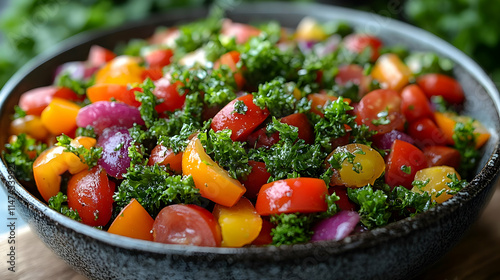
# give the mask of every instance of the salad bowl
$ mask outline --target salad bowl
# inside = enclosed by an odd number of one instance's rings
[[[16,209],[44,243],[78,272],[92,279],[319,279],[406,279],[414,277],[420,272],[434,263],[456,244],[478,217],[491,196],[500,171],[499,149],[500,101],[497,89],[484,71],[466,55],[442,40],[422,30],[400,22],[368,13],[332,6],[313,4],[261,3],[257,4],[243,4],[227,10],[225,16],[239,22],[277,20],[282,26],[293,28],[307,15],[322,21],[345,21],[358,30],[379,36],[387,45],[401,44],[412,50],[431,51],[450,59],[455,63],[453,74],[462,85],[466,94],[464,113],[480,121],[488,130],[491,138],[482,149],[482,156],[476,170],[476,176],[471,179],[469,185],[448,201],[421,214],[401,220],[383,227],[353,235],[339,241],[324,241],[294,245],[235,248],[214,248],[161,244],[114,235],[79,223],[49,209],[43,201],[15,178],[3,159],[0,164],[1,180],[8,193],[16,198]],[[112,49],[119,43],[134,38],[145,38],[152,35],[157,26],[172,26],[206,17],[209,11],[203,8],[177,11],[115,29],[79,35],[64,42],[53,51],[35,59],[24,67],[5,85],[0,94],[0,131],[8,131],[14,106],[18,103],[20,95],[30,89],[50,84],[56,67],[66,62],[85,59],[91,46],[96,45]],[[6,145],[8,135],[4,133],[0,138],[0,146]]]

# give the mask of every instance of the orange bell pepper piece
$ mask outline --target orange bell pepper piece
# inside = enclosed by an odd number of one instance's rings
[[[231,51],[227,53],[222,55],[214,64],[214,69],[217,69],[221,67],[221,65],[225,65],[229,67],[233,73],[233,76],[236,84],[239,89],[240,89],[245,85],[246,81],[241,72],[242,71],[238,69],[237,64],[240,60],[240,53],[237,51]]]
[[[388,53],[383,55],[378,58],[372,70],[371,75],[372,77],[380,82],[383,88],[392,89],[398,91],[400,91],[404,86],[408,84],[409,80],[412,75],[412,73],[408,66],[405,65],[397,55]]]
[[[43,141],[49,136],[49,132],[42,122],[40,116],[28,115],[21,118],[16,119],[11,122],[10,129],[10,133],[16,135],[23,133],[25,133],[38,140]]]
[[[453,145],[454,143],[453,137],[455,125],[459,122],[465,123],[471,120],[469,116],[461,116],[455,115],[451,113],[447,113],[435,112],[434,115],[436,123],[443,133],[447,140],[450,145]],[[490,135],[486,129],[479,121],[475,120],[472,124],[474,128],[474,133],[476,136],[476,144],[475,148],[478,149],[482,147],[489,139]]]
[[[138,83],[143,83],[143,77],[144,67],[139,66],[140,59],[134,57],[126,56],[118,56],[109,62],[102,68],[96,73],[96,77],[95,84],[115,84],[124,85]]]
[[[33,169],[34,177],[38,190],[46,202],[60,191],[61,175],[62,174],[67,171],[72,174],[78,173],[88,168],[87,164],[83,163],[81,159],[73,153],[66,151],[66,148],[59,146],[55,146],[41,153],[33,163]],[[88,150],[96,144],[96,139],[89,137],[77,137],[70,142],[71,146],[78,147],[83,145]]]
[[[260,232],[262,227],[262,219],[255,209],[251,202],[247,198],[243,197],[232,207],[227,207],[220,205],[215,205],[213,212],[214,217],[217,219],[221,229],[222,238],[221,247],[241,247],[247,244],[249,244],[256,239]]]
[[[77,128],[76,119],[78,113],[80,109],[80,106],[70,101],[58,98],[54,98],[46,108],[42,111],[41,116],[41,120],[43,124],[52,134],[57,135],[64,134],[70,134]]]
[[[154,220],[149,214],[136,199],[132,199],[130,203],[122,209],[122,210],[112,223],[108,230],[108,232],[115,234],[138,239],[153,241],[153,236],[152,231]]]
[[[204,197],[224,206],[230,207],[236,204],[242,195],[245,193],[246,189],[238,180],[231,178],[228,172],[222,168],[207,155],[198,137],[193,137],[188,144],[186,149],[183,154],[182,161],[182,169],[183,175],[191,175],[194,181],[196,187],[200,190],[200,194]]]

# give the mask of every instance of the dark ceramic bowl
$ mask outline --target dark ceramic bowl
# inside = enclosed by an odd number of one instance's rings
[[[32,229],[52,250],[80,273],[94,279],[332,279],[406,279],[414,277],[421,271],[435,262],[457,242],[476,219],[489,199],[498,176],[500,163],[498,156],[499,150],[500,102],[498,92],[489,78],[478,65],[465,55],[447,43],[428,33],[403,23],[371,14],[332,6],[264,3],[253,5],[243,5],[229,10],[227,16],[237,21],[244,22],[256,20],[277,20],[287,27],[295,27],[304,16],[312,16],[322,21],[341,20],[348,22],[360,30],[380,36],[388,44],[401,43],[415,50],[429,50],[450,58],[457,64],[453,72],[463,86],[467,96],[464,112],[483,122],[491,134],[491,138],[484,148],[476,175],[464,190],[446,202],[423,214],[397,222],[381,228],[349,237],[337,242],[329,241],[290,246],[243,248],[205,248],[162,244],[132,239],[107,233],[84,225],[69,219],[47,208],[45,204],[21,185],[10,174],[3,160],[0,166],[1,178],[9,193],[17,198],[16,208]],[[111,49],[117,42],[136,37],[146,37],[152,34],[156,26],[162,25],[171,26],[206,16],[206,10],[191,10],[176,12],[114,30],[84,35],[73,38],[61,45],[56,51],[44,56],[29,64],[13,77],[3,89],[0,96],[1,131],[8,131],[11,114],[22,93],[33,88],[50,84],[54,69],[64,62],[85,59],[91,45],[95,43]],[[5,145],[8,134],[2,133],[0,145]]]

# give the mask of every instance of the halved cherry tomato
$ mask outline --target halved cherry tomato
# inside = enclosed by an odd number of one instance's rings
[[[126,56],[119,56],[106,63],[102,68],[97,71],[95,78],[95,84],[118,84],[125,85],[139,83],[143,83],[143,76],[144,68],[139,65],[140,59],[136,57]]]
[[[115,189],[114,183],[109,181],[106,172],[97,166],[89,170],[84,170],[72,176],[69,181],[67,190],[68,204],[69,207],[77,211],[84,224],[91,226],[105,226],[109,221],[112,215],[113,209],[113,196]]]
[[[221,234],[219,225],[213,215],[206,209],[196,205],[174,204],[166,207],[161,210],[155,219],[153,226],[153,235],[154,241],[169,244],[192,245],[198,246],[217,247],[221,245]]]
[[[99,67],[114,59],[117,55],[111,51],[107,49],[97,45],[93,45],[90,49],[88,58],[88,62],[93,66]]]
[[[447,76],[443,74],[426,74],[421,76],[417,79],[417,83],[429,99],[433,96],[442,96],[447,102],[455,104],[459,104],[463,102],[465,98],[463,90],[461,86],[458,81],[451,77]]]
[[[363,97],[356,108],[356,113],[361,122],[366,125],[372,130],[378,131],[378,133],[386,133],[393,130],[403,130],[405,121],[404,115],[401,112],[401,98],[396,91],[388,89],[380,89],[372,91]]]
[[[171,171],[175,174],[182,174],[182,159],[183,153],[181,152],[175,154],[172,149],[169,149],[162,145],[158,145],[153,148],[150,156],[148,161],[148,165],[154,165],[155,163],[159,165],[165,166]]]
[[[412,122],[408,126],[408,134],[414,139],[417,146],[421,147],[437,145],[443,145],[450,144],[445,136],[438,126],[429,118],[422,118]]]
[[[437,203],[441,203],[454,196],[445,192],[451,189],[447,184],[453,181],[447,176],[455,174],[460,181],[460,176],[453,167],[445,166],[434,166],[436,167],[431,167],[420,170],[415,174],[415,181],[425,182],[429,180],[426,185],[420,188],[416,186],[411,189],[414,192],[420,193],[427,192],[431,195],[431,199]]]
[[[408,189],[412,189],[412,183],[414,179],[416,172],[427,167],[427,163],[426,158],[422,151],[410,143],[400,140],[394,140],[390,153],[387,160],[387,166],[385,176],[386,183],[392,188],[400,185]]]
[[[166,66],[170,64],[171,63],[171,59],[173,55],[173,51],[170,49],[157,49],[150,52],[148,52],[145,56],[145,60],[149,67],[152,68],[161,68]]]
[[[453,135],[454,135],[457,122],[467,123],[473,120],[467,116],[459,116],[452,113],[447,113],[435,112],[434,115],[437,125],[444,135],[447,141],[447,144],[454,145]],[[472,124],[476,138],[476,149],[478,149],[484,145],[489,139],[490,135],[486,128],[478,121],[474,120]]]
[[[179,89],[183,84],[179,81],[172,83],[169,79],[165,78],[161,78],[155,82],[155,88],[152,93],[161,101],[155,108],[158,113],[162,113],[167,111],[172,112],[183,107],[186,99],[186,94],[180,94]]]
[[[240,89],[244,86],[245,82],[246,82],[240,70],[238,69],[237,64],[240,60],[240,53],[237,51],[231,51],[227,53],[222,55],[214,64],[214,69],[218,69],[221,65],[225,65],[229,67],[233,73],[233,76],[237,86]]]
[[[338,72],[335,78],[335,83],[344,86],[349,83],[351,83],[359,86],[359,97],[363,96],[368,90],[371,79],[371,76],[364,76],[364,69],[360,65],[354,64],[348,65],[343,65],[338,68]]]
[[[231,178],[228,172],[222,168],[207,155],[198,137],[193,137],[190,141],[183,154],[182,161],[182,171],[184,175],[192,175],[196,187],[199,189],[202,196],[224,206],[232,207],[246,191],[245,187],[237,180]]]
[[[245,187],[246,188],[245,197],[252,199],[256,198],[259,191],[262,186],[267,183],[268,180],[271,175],[267,170],[264,162],[260,162],[249,160],[248,165],[252,168],[250,172],[245,180],[240,180]]]
[[[43,124],[51,133],[55,135],[59,135],[63,133],[69,136],[77,127],[76,122],[76,118],[81,107],[73,102],[63,99],[57,98],[53,98],[49,105],[42,111],[41,116],[41,120]]]
[[[259,29],[250,25],[246,24],[232,22],[231,20],[224,20],[222,27],[221,34],[230,37],[234,37],[237,44],[243,44],[249,40],[252,37],[258,36],[261,32]]]
[[[379,50],[383,45],[382,41],[378,38],[374,36],[366,34],[350,34],[344,38],[344,43],[346,48],[351,51],[357,53],[363,52],[366,48],[370,48],[371,52],[371,61],[376,61],[379,56]]]
[[[406,66],[396,54],[389,53],[383,55],[378,58],[372,70],[371,75],[372,77],[380,82],[382,88],[395,90],[396,91],[400,91],[404,86],[408,84],[409,80],[412,75],[412,73],[408,66]]]
[[[109,84],[98,84],[87,88],[87,96],[92,103],[99,101],[109,101],[112,99],[114,99],[135,107],[140,107],[141,103],[135,99],[135,91],[142,89],[136,88],[129,89],[127,85]]]
[[[27,115],[35,115],[39,116],[52,100],[54,98],[58,98],[72,101],[76,101],[80,99],[76,93],[70,89],[65,87],[47,86],[33,89],[26,92],[21,95],[19,103],[20,108],[25,111]]]
[[[153,241],[152,231],[154,220],[149,214],[134,197],[129,204],[124,207],[109,227],[108,232],[115,234],[133,238],[151,241]]]
[[[227,207],[216,204],[212,213],[217,220],[221,230],[222,238],[221,247],[241,247],[252,242],[260,233],[262,226],[262,219],[255,209],[251,202],[247,198],[243,197],[232,207]]]
[[[414,121],[420,118],[433,118],[433,112],[431,108],[428,100],[426,96],[423,92],[418,85],[412,84],[404,87],[401,93],[401,97],[402,101],[401,105],[402,109],[402,113],[404,114],[407,121],[410,122]]]
[[[329,95],[325,92],[321,92],[319,93],[315,93],[307,95],[307,99],[311,102],[311,112],[312,112],[322,117],[324,116],[322,109],[326,103],[330,101],[331,102],[335,101],[339,98],[338,97],[330,95]],[[352,101],[351,100],[347,98],[343,98],[345,102],[349,103]]]
[[[262,123],[266,119],[269,114],[268,108],[262,109],[253,103],[253,95],[249,94],[235,99],[229,103],[214,116],[210,127],[216,132],[224,129],[228,129],[232,130],[231,139],[234,141],[241,141],[246,139],[250,133]],[[237,113],[234,108],[234,104],[239,101],[244,103],[248,110],[243,114]]]
[[[357,205],[350,200],[349,199],[347,193],[347,187],[343,185],[337,185],[339,186],[334,186],[329,188],[329,192],[330,194],[335,193],[339,198],[340,199],[334,203],[342,210],[352,211],[356,211],[357,209]]]
[[[439,166],[449,166],[458,169],[460,165],[460,160],[461,156],[458,150],[451,147],[445,146],[429,146],[423,148],[423,152],[427,160],[428,167]]]
[[[259,246],[264,245],[268,245],[272,243],[272,237],[271,233],[274,226],[272,223],[265,219],[262,219],[262,226],[261,230],[259,234],[254,240],[251,244],[254,245]]]
[[[280,180],[263,185],[258,195],[255,207],[258,213],[265,216],[273,214],[302,212],[303,213],[323,212],[327,210],[327,206],[325,198],[328,193],[327,187],[323,179],[300,177],[302,178],[296,178]]]
[[[152,67],[144,69],[144,70],[141,77],[144,80],[148,78],[152,80],[152,81],[156,81],[160,79],[164,76],[162,68],[158,67]]]
[[[309,17],[304,17],[299,23],[296,29],[295,36],[296,40],[309,41],[320,41],[325,40],[328,36],[321,25],[313,18]]]

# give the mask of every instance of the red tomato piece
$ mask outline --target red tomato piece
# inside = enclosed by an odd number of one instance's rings
[[[427,160],[428,167],[441,166],[448,166],[453,168],[458,169],[460,165],[460,159],[461,157],[459,151],[451,147],[445,146],[428,146],[423,149],[423,152]]]
[[[327,210],[327,204],[324,197],[328,194],[328,189],[323,179],[300,177],[302,178],[296,178],[280,180],[269,183],[262,186],[259,192],[255,206],[258,213],[265,216],[273,214],[302,212],[303,213],[323,212]]]
[[[342,210],[355,211],[357,211],[357,205],[350,200],[349,199],[347,193],[347,187],[342,185],[338,185],[336,186],[330,187],[329,190],[330,194],[335,193],[340,199],[334,203]]]
[[[39,116],[44,109],[50,104],[53,98],[59,98],[71,101],[76,101],[81,99],[75,92],[70,89],[65,87],[49,86],[44,87],[39,87],[28,91],[22,94],[20,98],[19,105],[21,109],[25,111],[29,115],[34,115]]]
[[[361,122],[366,125],[372,130],[378,131],[380,134],[395,130],[403,130],[405,122],[404,116],[401,112],[401,98],[396,91],[388,89],[380,89],[372,91],[363,97],[356,108],[356,113]]]
[[[142,74],[142,78],[145,80],[147,78],[151,79],[152,81],[156,81],[162,78],[163,76],[163,72],[162,67],[151,67],[146,69],[145,69]]]
[[[239,89],[243,88],[244,85],[246,81],[245,80],[240,70],[238,69],[237,64],[240,60],[240,53],[237,51],[231,51],[227,53],[222,55],[214,64],[214,69],[219,69],[221,65],[225,65],[229,67],[233,73],[233,75],[236,84]]]
[[[381,40],[374,36],[365,34],[351,34],[344,38],[344,43],[346,48],[352,52],[359,53],[363,52],[366,48],[371,47],[371,61],[375,61],[379,56],[379,50],[383,44]]]
[[[171,63],[171,59],[173,55],[173,51],[170,49],[157,49],[150,52],[145,55],[145,60],[149,67],[152,68],[161,68],[166,66],[170,64]]]
[[[429,99],[433,96],[442,96],[447,102],[455,104],[459,104],[463,102],[465,98],[463,90],[461,86],[458,81],[451,77],[447,76],[443,74],[426,74],[421,76],[417,79],[417,83]]]
[[[446,137],[436,124],[429,118],[422,118],[412,122],[408,126],[408,134],[415,140],[415,144],[420,147],[432,146],[437,145],[446,145],[447,141]]]
[[[413,186],[410,184],[413,182],[416,172],[427,167],[427,162],[425,156],[422,151],[410,143],[400,140],[395,140],[393,144],[387,160],[385,178],[387,184],[392,188],[400,185],[410,190]]]
[[[369,76],[364,76],[364,69],[360,65],[354,64],[349,65],[344,65],[339,67],[337,75],[335,77],[335,83],[344,86],[348,83],[351,82],[351,83],[359,86],[359,91],[360,95],[361,95],[368,91],[369,84],[371,79]]]
[[[168,78],[162,78],[155,82],[156,87],[153,91],[153,93],[157,98],[162,100],[162,102],[158,104],[155,108],[158,113],[162,113],[168,111],[172,112],[183,107],[185,102],[186,96],[185,94],[180,94],[178,88],[182,86],[182,82],[178,81],[172,83]]]
[[[235,99],[229,103],[214,116],[210,127],[216,132],[224,129],[228,129],[232,130],[231,140],[235,141],[242,141],[246,139],[250,133],[262,123],[266,119],[269,114],[268,108],[262,109],[253,103],[253,95],[249,94]],[[243,102],[247,108],[246,114],[235,113],[234,104],[239,101]]]
[[[116,54],[110,50],[107,49],[97,45],[93,45],[90,49],[88,58],[88,62],[93,66],[94,66],[98,67],[103,65],[110,61],[116,57]]]
[[[274,228],[274,225],[270,222],[268,220],[262,219],[262,225],[261,230],[257,238],[250,244],[258,246],[267,245],[268,245],[272,243],[272,237],[271,233],[273,228]]]
[[[271,175],[267,170],[264,162],[260,162],[249,160],[248,165],[252,167],[251,171],[245,180],[241,180],[241,183],[246,187],[245,197],[252,199],[256,198],[258,193],[263,185],[267,183],[268,180]]]
[[[182,174],[182,159],[183,153],[181,152],[175,154],[172,149],[167,148],[162,145],[158,145],[153,148],[150,156],[148,161],[148,165],[154,165],[155,163],[159,165],[166,166],[175,174]]]
[[[423,92],[418,85],[413,84],[407,86],[402,90],[401,95],[402,102],[401,105],[402,111],[406,118],[408,122],[414,121],[420,118],[433,118],[433,111],[426,96]]]
[[[230,20],[225,20],[222,27],[221,34],[226,36],[235,38],[237,44],[243,44],[249,40],[252,37],[258,36],[262,32],[257,28],[247,24],[235,23]]]
[[[213,215],[208,210],[196,205],[175,204],[166,207],[161,210],[157,216],[153,225],[153,235],[154,241],[169,244],[176,244],[215,247],[220,246],[222,238],[219,225]]]
[[[338,97],[330,95],[324,92],[319,92],[321,93],[315,93],[307,95],[307,99],[311,102],[311,112],[312,112],[322,117],[324,116],[323,112],[321,110],[326,103],[330,101],[331,102],[335,101],[339,98]],[[349,99],[344,97],[344,101],[349,103],[352,101]]]
[[[90,170],[86,169],[72,176],[68,183],[67,194],[69,207],[77,211],[84,224],[91,226],[105,226],[109,221],[112,215],[113,207],[113,196],[115,188],[114,183],[109,181],[106,172],[102,169],[98,167],[95,167]]]

